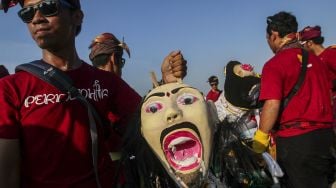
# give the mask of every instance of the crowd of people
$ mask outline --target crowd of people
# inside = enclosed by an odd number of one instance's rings
[[[75,187],[83,188],[128,187],[128,181],[121,163],[123,136],[126,129],[131,129],[132,125],[128,123],[141,104],[142,97],[122,79],[122,69],[125,63],[124,50],[130,58],[130,50],[124,40],[119,40],[111,33],[103,33],[96,36],[89,46],[92,66],[79,57],[76,50],[75,38],[80,33],[84,15],[81,9],[80,0],[2,0],[0,8],[6,11],[12,6],[19,4],[22,8],[17,14],[26,25],[33,39],[42,52],[41,62],[48,64],[64,72],[73,82],[75,88],[95,107],[103,124],[97,124],[98,144],[97,156],[93,155],[94,145],[87,111],[90,110],[69,93],[65,93],[28,72],[20,71],[10,75],[4,66],[0,66],[0,102],[1,106],[0,115],[0,187],[31,187],[35,188],[44,187],[56,188]],[[266,18],[267,25],[266,32],[267,43],[275,55],[264,64],[261,76],[254,72],[252,66],[236,61],[230,61],[225,67],[225,82],[223,91],[218,88],[218,76],[212,76],[208,79],[211,89],[205,98],[215,103],[220,121],[227,119],[235,121],[250,109],[261,109],[257,130],[253,137],[252,149],[258,154],[267,151],[273,138],[276,144],[276,159],[285,174],[281,179],[281,186],[290,188],[317,187],[330,187],[335,180],[335,157],[332,152],[335,144],[335,127],[336,109],[336,66],[336,46],[324,47],[321,26],[308,26],[298,32],[298,22],[293,14],[282,11]],[[161,67],[162,79],[161,84],[177,82],[187,75],[187,62],[180,51],[172,51],[163,60]]]

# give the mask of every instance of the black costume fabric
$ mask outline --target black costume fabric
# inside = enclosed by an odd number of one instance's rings
[[[265,166],[261,164],[262,160],[251,150],[249,141],[241,139],[239,136],[241,134],[242,128],[244,126],[244,121],[241,119],[234,123],[230,123],[225,120],[218,125],[218,129],[215,133],[214,137],[215,139],[214,146],[213,153],[213,157],[210,170],[212,170],[213,174],[223,182],[230,188],[239,188],[243,187],[256,188],[254,187],[263,188],[272,187],[273,181]]]

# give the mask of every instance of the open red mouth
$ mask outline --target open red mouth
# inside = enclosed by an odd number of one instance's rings
[[[202,146],[200,140],[195,135],[188,131],[182,130],[184,131],[178,131],[167,135],[163,141],[163,147],[166,158],[170,165],[176,170],[182,171],[191,170],[196,168],[200,166],[201,159],[202,153]]]
[[[253,71],[253,66],[249,64],[241,64],[241,68],[246,71],[250,71],[249,72]]]

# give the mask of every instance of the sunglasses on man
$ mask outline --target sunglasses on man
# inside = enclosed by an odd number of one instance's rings
[[[18,13],[18,15],[22,20],[22,21],[26,23],[30,23],[33,19],[37,11],[39,11],[43,16],[48,17],[54,16],[58,15],[61,7],[72,9],[76,8],[75,7],[65,0],[45,0],[33,5],[22,8]]]
[[[120,62],[119,60],[118,63],[117,63],[120,68],[123,68],[125,64],[126,60],[124,58],[120,58]]]

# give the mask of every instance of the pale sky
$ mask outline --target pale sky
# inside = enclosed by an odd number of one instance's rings
[[[206,81],[209,76],[218,75],[220,82],[219,88],[223,88],[224,81],[223,68],[229,60],[236,60],[246,63],[252,64],[257,72],[261,72],[263,64],[273,55],[267,44],[265,36],[266,18],[280,11],[287,11],[292,13],[296,16],[299,23],[299,30],[308,25],[320,25],[322,29],[322,34],[325,38],[325,46],[336,44],[336,17],[335,13],[336,1],[332,0],[210,0],[172,0],[168,1],[152,0],[81,0],[85,16],[82,31],[77,38],[77,50],[82,59],[90,63],[88,56],[89,52],[88,47],[92,39],[97,35],[104,32],[110,32],[120,39],[124,38],[131,50],[131,59],[126,58],[126,63],[122,77],[136,90],[143,96],[151,87],[149,72],[154,70],[160,78],[160,66],[164,57],[172,50],[181,50],[188,62],[188,74],[184,82],[197,88],[206,94],[210,88]],[[0,64],[4,64],[12,74],[16,65],[41,58],[41,52],[32,39],[24,23],[18,18],[17,13],[20,7],[18,6],[9,10],[7,14],[0,12]]]

